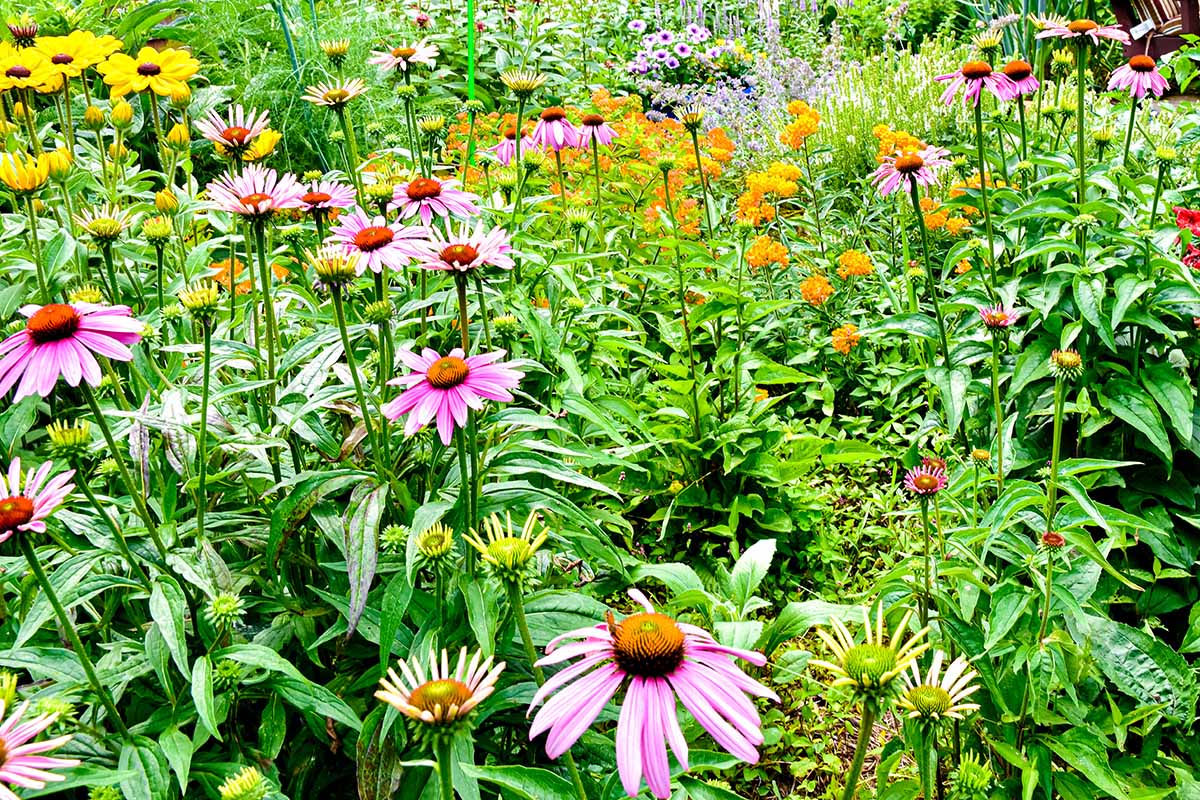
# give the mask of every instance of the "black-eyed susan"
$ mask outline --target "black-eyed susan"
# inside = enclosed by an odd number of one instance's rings
[[[150,92],[156,96],[169,98],[183,87],[200,70],[200,62],[185,50],[170,48],[159,50],[148,46],[140,49],[135,57],[122,53],[114,53],[96,68],[110,88],[110,96],[116,98],[132,93]]]
[[[16,194],[30,194],[42,188],[48,180],[50,165],[46,157],[17,152],[0,155],[0,182]]]

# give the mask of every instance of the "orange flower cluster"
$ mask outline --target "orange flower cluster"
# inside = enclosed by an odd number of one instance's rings
[[[965,195],[968,189],[978,190],[981,186],[980,174],[976,172],[964,181],[957,182],[949,189],[949,197],[956,198]],[[1017,185],[1008,183],[1002,179],[998,179],[989,175],[987,185],[989,189],[995,189],[1008,187],[1019,188]],[[970,217],[979,213],[978,209],[972,206],[962,206],[963,215]]]
[[[857,250],[850,249],[838,256],[838,276],[844,280],[854,277],[866,276],[872,274],[874,270],[869,256]]]
[[[857,333],[858,329],[854,324],[848,324],[835,328],[832,332],[831,339],[834,350],[844,355],[848,355],[853,348],[860,342],[861,335]]]
[[[215,271],[208,277],[228,292],[232,287],[237,295],[245,295],[251,291],[252,281],[248,279],[234,283],[245,272],[245,265],[240,259],[232,258],[210,263],[208,268]],[[276,278],[280,280],[286,279],[290,271],[282,265],[273,263],[272,270]]]
[[[877,162],[882,163],[888,157],[903,152],[912,152],[924,149],[925,145],[921,140],[905,131],[894,131],[887,125],[881,124],[872,128],[872,133],[879,141],[879,147],[876,157]]]
[[[798,192],[798,181],[802,173],[798,167],[782,162],[773,162],[766,171],[748,173],[745,179],[746,189],[737,199],[739,221],[756,227],[760,225],[774,220],[777,214],[776,204],[777,200],[795,197]]]
[[[827,278],[822,274],[817,273],[805,278],[800,285],[800,290],[802,298],[811,305],[818,306],[822,305],[834,294],[834,288]]]
[[[780,142],[792,149],[797,150],[804,148],[806,139],[817,132],[820,119],[819,114],[806,103],[799,100],[790,102],[787,108],[793,119],[780,135]]]
[[[924,222],[927,229],[931,231],[944,230],[953,235],[961,233],[971,223],[964,217],[951,216],[949,210],[941,207],[941,203],[934,199],[928,197],[921,199],[921,207],[924,214]],[[967,213],[966,208],[963,213]]]
[[[789,263],[789,256],[788,249],[782,243],[764,235],[756,238],[746,252],[746,259],[751,268],[765,267],[776,263],[781,267],[786,267]]]

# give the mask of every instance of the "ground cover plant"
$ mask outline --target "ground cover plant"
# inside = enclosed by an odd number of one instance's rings
[[[1200,114],[1168,95],[1191,80],[1190,48],[1162,62],[1121,51],[1129,36],[1093,3],[1028,10],[946,3],[641,3],[95,2],[9,7],[0,73],[0,796],[106,800],[324,798],[459,800],[778,799],[1191,798],[1200,795],[1196,737],[1200,436],[1195,384],[1200,332]]]

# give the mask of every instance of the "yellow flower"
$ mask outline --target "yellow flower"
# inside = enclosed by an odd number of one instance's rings
[[[496,513],[483,521],[483,535],[474,529],[463,539],[479,552],[482,559],[504,580],[519,582],[539,549],[547,540],[549,532],[537,511],[533,511],[528,516],[519,534],[514,531],[511,515],[506,512],[504,521]]]
[[[149,91],[160,97],[170,97],[181,90],[188,80],[199,71],[200,63],[186,51],[169,48],[160,51],[150,47],[143,47],[134,58],[125,53],[115,53],[96,67],[110,88],[110,97],[118,98],[133,92],[139,93]]]
[[[283,138],[281,133],[271,128],[266,128],[254,140],[250,147],[246,148],[242,154],[242,160],[246,162],[252,162],[260,160],[272,154],[278,144]],[[217,152],[224,157],[228,158],[232,156],[232,152],[226,147],[218,142],[213,145]]]
[[[45,153],[44,157],[50,178],[57,182],[65,181],[69,174],[73,161],[73,157],[70,151],[64,147],[59,147],[58,149]]]
[[[43,187],[49,178],[49,164],[46,158],[19,153],[12,153],[0,155],[0,180],[11,190],[18,193],[32,193]]]
[[[62,86],[62,76],[54,70],[45,54],[33,48],[17,49],[6,43],[0,43],[0,91],[14,89],[33,89],[39,91],[54,91]]]
[[[113,51],[107,48],[109,44],[114,43],[118,49],[121,43],[112,37],[105,37],[105,42],[88,31],[74,31],[65,36],[52,36],[40,37],[36,40],[34,48],[46,56],[52,69],[65,78],[79,77],[84,70],[101,62]]]
[[[177,122],[170,130],[165,137],[167,146],[174,150],[181,151],[186,151],[189,147],[191,139],[187,126]]]

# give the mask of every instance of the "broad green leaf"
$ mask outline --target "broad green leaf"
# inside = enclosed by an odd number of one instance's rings
[[[222,740],[214,708],[213,677],[212,664],[208,656],[201,656],[196,659],[191,672],[191,695],[197,711],[201,725],[218,741]]]
[[[184,615],[187,606],[183,592],[172,578],[165,576],[157,578],[152,588],[149,604],[149,610],[152,618],[158,626],[173,660],[183,675],[189,675],[191,671],[188,661]]]
[[[353,510],[347,523],[345,541],[347,572],[350,582],[348,624],[347,637],[353,634],[366,606],[368,595],[376,572],[378,553],[378,530],[385,508],[389,488],[386,483],[368,492],[359,493],[360,500]]]
[[[840,605],[818,600],[796,601],[788,603],[768,625],[757,643],[756,649],[770,657],[781,644],[808,631],[812,627],[817,625],[826,626],[833,617],[843,621],[859,619],[861,615],[861,606]]]
[[[747,549],[739,558],[729,576],[730,599],[743,611],[747,608],[754,593],[767,575],[776,551],[776,540],[766,539],[756,543]]]
[[[192,755],[192,740],[173,725],[159,737],[159,745],[175,776],[182,795],[186,793]]]
[[[119,758],[118,768],[129,775],[120,782],[120,788],[126,800],[161,800],[169,795],[169,780],[168,768],[156,742],[139,736],[136,741],[127,743],[122,748]]]
[[[519,765],[503,766],[483,766],[463,765],[462,770],[479,781],[497,786],[521,800],[576,800],[577,796],[571,782],[557,774],[544,769]]]
[[[1195,392],[1184,373],[1165,362],[1145,366],[1141,378],[1142,384],[1164,412],[1182,442],[1190,441],[1193,429],[1193,416]]]
[[[1108,753],[1097,739],[1083,727],[1070,728],[1065,733],[1044,737],[1043,743],[1065,762],[1076,769],[1107,797],[1123,800],[1130,800],[1128,789],[1113,770],[1109,763]]]
[[[1114,379],[1107,384],[1101,397],[1101,403],[1119,419],[1129,424],[1143,434],[1168,466],[1172,463],[1172,449],[1160,415],[1152,398],[1145,390],[1125,379]]]

